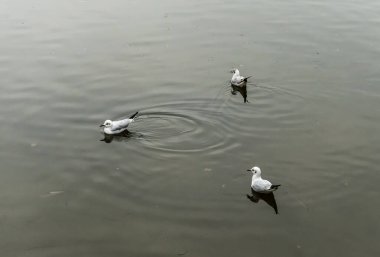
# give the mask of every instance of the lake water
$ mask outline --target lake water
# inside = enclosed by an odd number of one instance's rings
[[[77,256],[184,256],[188,257],[273,256],[379,256],[380,110],[380,1],[317,1],[243,0],[233,1],[211,0],[113,1],[1,0],[0,5],[0,132],[0,251],[2,256],[28,257]],[[279,214],[262,199],[256,203],[249,201],[251,175],[245,171],[255,165],[261,166],[263,177],[282,185],[274,194]],[[128,135],[105,139],[99,127],[105,120],[126,117],[139,110],[141,115],[130,127]],[[239,68],[242,74],[253,76],[243,92],[229,86],[231,68]]]

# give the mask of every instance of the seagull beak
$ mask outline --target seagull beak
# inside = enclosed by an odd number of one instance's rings
[[[246,170],[250,172],[252,170],[248,169]]]
[[[103,124],[98,127],[104,127],[106,125]]]

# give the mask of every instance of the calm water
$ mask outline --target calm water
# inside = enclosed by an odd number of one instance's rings
[[[380,3],[376,1],[318,1],[242,0],[236,1],[208,0],[116,1],[0,0],[0,132],[0,250],[3,256],[51,257],[56,256],[192,256],[196,257],[223,256],[379,256],[380,114]],[[254,165],[261,166],[264,177],[283,185],[275,194],[279,215],[263,200],[253,204],[246,196],[250,191],[250,175],[245,171]],[[131,127],[129,136],[103,139],[99,126],[106,118],[116,119],[125,117],[138,110],[142,114]],[[227,85],[231,75],[228,70],[238,67],[242,74],[254,76],[243,93]]]

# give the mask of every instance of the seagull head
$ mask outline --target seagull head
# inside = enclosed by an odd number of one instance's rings
[[[102,127],[106,127],[107,128],[112,126],[112,121],[111,120],[107,120],[101,125],[99,126]]]
[[[239,75],[240,74],[238,69],[235,68],[230,71],[231,73]]]
[[[247,170],[247,171],[251,171],[254,176],[256,176],[260,177],[261,175],[261,169],[259,167],[255,166],[252,168]]]

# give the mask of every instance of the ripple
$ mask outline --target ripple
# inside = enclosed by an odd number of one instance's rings
[[[209,104],[199,100],[188,100],[188,103],[171,103],[159,106],[149,107],[142,111],[139,117],[134,124],[134,129],[142,135],[140,138],[145,147],[152,149],[168,152],[183,152],[187,153],[196,152],[207,152],[209,154],[213,154],[235,146],[229,139],[227,135],[231,133],[230,127],[222,122],[222,116],[216,110],[217,108],[213,102]]]

